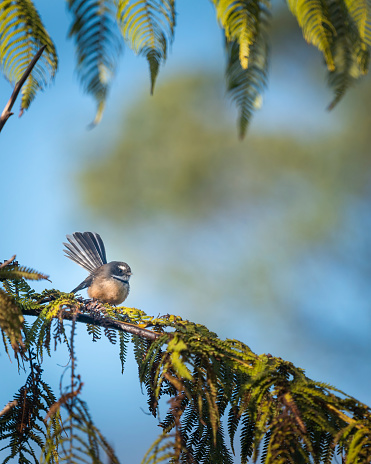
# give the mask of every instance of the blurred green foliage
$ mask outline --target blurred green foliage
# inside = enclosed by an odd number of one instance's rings
[[[360,205],[368,200],[370,171],[370,141],[368,101],[371,91],[366,82],[350,92],[339,107],[327,116],[334,124],[325,129],[321,126],[326,117],[306,128],[305,123],[293,119],[301,116],[307,121],[308,105],[290,101],[291,95],[280,95],[276,114],[278,130],[270,130],[264,120],[264,131],[257,125],[251,128],[245,141],[238,141],[228,113],[223,85],[213,74],[189,75],[183,72],[158,86],[154,97],[138,96],[117,124],[117,135],[106,142],[107,149],[97,157],[91,156],[92,148],[77,178],[84,202],[95,217],[114,225],[118,232],[133,230],[133,236],[140,234],[140,246],[134,245],[136,259],[142,259],[144,264],[155,261],[157,272],[150,277],[159,292],[169,298],[170,286],[175,295],[186,293],[188,306],[202,308],[203,313],[211,313],[230,305],[239,313],[258,308],[253,314],[272,315],[277,318],[290,314],[296,333],[301,326],[305,337],[309,311],[315,319],[316,311],[307,309],[306,316],[297,316],[305,306],[320,309],[322,304],[329,309],[338,305],[338,288],[331,279],[336,279],[341,288],[357,274],[357,286],[367,281],[369,273],[366,268],[369,244],[366,226],[358,225],[368,219]],[[319,53],[302,42],[296,20],[281,12],[272,22],[272,71],[294,86],[314,85],[311,91],[316,106],[323,104],[323,113],[329,100],[317,90],[322,86]],[[348,311],[362,311],[349,303]],[[165,274],[172,282],[162,280]],[[297,71],[298,59],[302,70]]]
[[[95,213],[113,222],[135,221],[159,214],[169,215],[179,220],[204,221],[213,216],[232,209],[243,214],[249,208],[285,212],[287,227],[290,223],[294,237],[316,239],[332,228],[340,219],[347,197],[361,194],[369,179],[369,164],[367,153],[367,133],[354,133],[356,113],[350,112],[340,131],[301,138],[291,134],[251,134],[245,142],[236,141],[233,129],[225,123],[221,85],[210,76],[175,77],[160,87],[155,98],[141,98],[129,110],[124,120],[122,132],[107,150],[104,156],[89,161],[89,168],[80,173],[84,200]],[[359,114],[360,122],[364,118]]]
[[[183,248],[176,256],[161,256],[157,278],[161,289],[161,274],[172,276],[172,285],[180,287],[194,303],[204,305],[204,311],[228,301],[236,308],[257,307],[275,314],[296,313],[299,305],[297,292],[308,291],[307,283],[297,281],[309,259],[328,259],[342,252],[349,237],[349,209],[356,211],[353,203],[364,198],[370,178],[368,115],[366,106],[362,104],[367,93],[364,88],[354,91],[343,112],[331,113],[331,117],[336,119],[335,129],[327,132],[320,130],[305,135],[289,132],[251,132],[244,142],[236,140],[234,128],[227,124],[222,84],[210,74],[202,76],[175,76],[159,87],[154,97],[139,97],[125,114],[118,136],[109,143],[104,156],[90,157],[78,177],[84,202],[94,215],[124,230],[149,228],[158,221],[164,221],[156,233],[152,229],[141,243],[141,252],[148,261],[154,247],[164,250],[175,236]],[[311,276],[312,286],[320,278]],[[170,221],[174,229],[165,229]]]

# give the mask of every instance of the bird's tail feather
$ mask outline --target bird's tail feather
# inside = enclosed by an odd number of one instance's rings
[[[102,265],[107,263],[105,249],[103,242],[99,234],[90,232],[76,232],[71,235],[66,236],[69,243],[63,243],[66,248],[64,251],[69,258],[90,272],[90,273]]]

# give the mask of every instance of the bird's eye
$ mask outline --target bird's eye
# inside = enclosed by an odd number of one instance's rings
[[[118,272],[117,270],[118,274],[122,274],[123,272],[121,268],[118,268]]]

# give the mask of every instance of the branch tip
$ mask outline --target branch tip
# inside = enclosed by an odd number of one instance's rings
[[[11,110],[14,104],[23,85],[31,73],[33,68],[41,56],[47,45],[43,45],[38,51],[35,55],[19,80],[16,84],[13,91],[11,96],[2,113],[0,117],[0,132],[9,118],[12,114]],[[24,109],[21,108],[19,116],[23,114]]]

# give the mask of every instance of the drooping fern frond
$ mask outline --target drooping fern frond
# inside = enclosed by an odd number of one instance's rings
[[[28,300],[31,298],[34,292],[24,279],[37,280],[47,279],[49,277],[32,269],[23,266],[19,266],[17,262],[14,262],[15,255],[12,259],[0,264],[0,283],[4,287],[0,289],[0,330],[3,334],[4,345],[7,351],[7,341],[9,342],[16,354],[23,343],[22,330],[24,319],[22,312],[22,308],[21,301]]]
[[[242,69],[247,69],[248,65],[251,46],[255,43],[259,31],[260,23],[260,10],[261,8],[259,0],[250,1],[246,0],[213,0],[216,9],[217,17],[221,25],[224,30],[227,42],[237,42],[239,47],[239,59]]]
[[[332,72],[335,68],[333,54],[331,50],[332,37],[336,34],[328,14],[327,5],[325,0],[287,0],[290,10],[296,18],[303,32],[304,37],[308,43],[310,43],[317,47],[323,54],[327,64],[328,69]],[[343,0],[336,0],[341,2]]]
[[[344,0],[344,2],[351,18],[351,19],[355,24],[358,30],[361,40],[365,42],[367,45],[371,45],[371,27],[370,6],[367,0]]]
[[[50,464],[55,462],[84,463],[90,462],[98,464],[102,464],[106,462],[113,464],[120,464],[112,448],[96,426],[94,424],[87,407],[86,403],[76,396],[70,395],[67,402],[61,402],[62,410],[67,413],[67,417],[63,419],[63,423],[59,423],[59,428],[53,427],[53,421],[49,420],[45,443],[42,449],[42,456],[39,463],[46,464]],[[107,460],[102,458],[102,450]],[[54,459],[57,455],[57,461]]]
[[[160,64],[166,60],[168,47],[172,42],[174,34],[175,18],[175,0],[116,0],[118,10],[117,17],[124,37],[134,51],[145,56],[149,64],[151,85],[151,95],[153,92]]]
[[[101,337],[101,328],[98,326],[93,325],[91,324],[87,324],[86,327],[87,331],[92,337],[92,341],[94,342],[98,341]]]
[[[368,71],[371,39],[371,25],[370,6],[366,0],[288,0],[289,7],[297,19],[306,40],[316,46],[324,55],[329,73],[329,85],[334,90],[335,96],[328,108],[332,109],[344,95],[348,88],[358,79]]]
[[[21,113],[29,107],[36,94],[39,89],[44,89],[54,76],[58,65],[58,60],[54,44],[46,30],[36,9],[31,0],[0,0],[0,64],[3,72],[9,81],[15,84],[21,77],[37,51],[44,45],[46,45],[46,49],[34,68],[32,74],[28,77],[26,83],[22,86]]]
[[[85,91],[90,94],[95,98],[97,105],[97,111],[93,124],[97,124],[101,120],[110,84],[116,70],[117,64],[117,59],[120,53],[121,47],[118,34],[118,29],[115,20],[115,10],[113,0],[68,0],[68,7],[72,14],[73,18],[72,24],[69,32],[69,36],[74,38],[76,48],[77,60],[77,73]]]
[[[43,418],[56,399],[50,387],[43,381],[41,375],[43,370],[31,359],[31,371],[24,386],[22,386],[14,397],[14,406],[6,413],[0,417],[0,440],[7,440],[8,444],[1,449],[5,450],[9,450],[9,455],[4,459],[3,464],[16,458],[19,462],[28,463],[32,462],[36,464],[39,462],[34,450],[33,445],[37,445],[41,448],[44,444],[44,440],[46,435],[46,429],[44,425]],[[57,429],[58,418],[52,418],[50,428]]]
[[[51,301],[48,306],[48,310],[44,309],[30,327],[27,327],[25,331],[25,339],[27,347],[33,347],[39,360],[43,361],[44,349],[50,357],[51,354],[52,340],[54,340],[54,350],[57,349],[58,344],[65,343],[71,355],[71,347],[67,336],[65,327],[63,323],[63,317],[61,317],[65,305],[70,303],[73,300],[71,294],[59,294],[60,298],[58,302]],[[24,314],[38,306],[37,303],[34,302],[27,307],[23,305],[22,306]],[[53,294],[54,290],[44,292],[47,294]],[[34,295],[33,300],[39,297],[39,295]],[[52,330],[52,324],[55,323],[53,333]]]
[[[330,0],[328,8],[329,16],[336,32],[331,49],[334,58],[335,68],[329,71],[329,85],[334,90],[335,96],[328,108],[331,109],[341,100],[347,90],[357,79],[366,74],[369,66],[370,52],[369,47],[366,43],[366,37],[367,11],[362,10],[362,14],[356,9],[350,5],[347,5],[352,9],[348,9],[346,4],[335,0]]]
[[[14,297],[5,292],[4,290],[0,289],[0,328],[3,335],[3,340],[6,351],[9,354],[7,347],[7,341],[9,342],[14,350],[17,352],[22,344],[22,325],[24,321],[24,318],[20,309],[17,305]]]
[[[226,41],[227,65],[226,72],[227,86],[227,90],[230,97],[236,104],[239,112],[238,120],[239,136],[243,138],[254,109],[260,108],[262,99],[262,94],[267,82],[269,51],[265,33],[261,30],[254,44],[251,48],[249,60],[249,66],[246,70],[241,66],[240,57],[240,47],[237,41],[230,42]]]
[[[120,464],[113,450],[96,426],[95,426],[89,413],[87,405],[79,398],[83,384],[80,379],[80,375],[76,374],[76,357],[74,348],[76,331],[76,319],[78,312],[78,306],[71,307],[72,325],[69,338],[70,360],[70,366],[65,369],[71,371],[70,379],[67,386],[59,399],[50,408],[44,420],[48,424],[46,438],[42,448],[42,463],[54,463],[57,456],[57,462],[62,461],[77,463],[94,462],[92,463],[100,464],[104,462],[101,458],[101,452],[103,451],[107,457],[109,462],[113,464]],[[62,417],[63,422],[57,423],[57,427],[52,427],[56,417]],[[63,388],[61,381],[61,389]]]
[[[267,81],[268,61],[268,38],[266,32],[270,3],[259,0],[212,0],[216,9],[217,17],[225,35],[225,45],[227,57],[227,67],[226,71],[227,89],[230,97],[236,104],[239,112],[238,123],[240,139],[244,137],[250,119],[254,109],[260,108],[262,99],[261,95]]]
[[[128,345],[130,340],[130,338],[128,334],[124,332],[120,332],[119,335],[119,349],[120,347],[119,356],[121,364],[121,373],[124,373],[125,364],[127,356]]]
[[[177,458],[174,448],[174,435],[163,433],[154,442],[147,451],[142,460],[140,464],[158,464],[162,462],[167,462],[165,463],[174,462],[178,462],[174,460]]]

